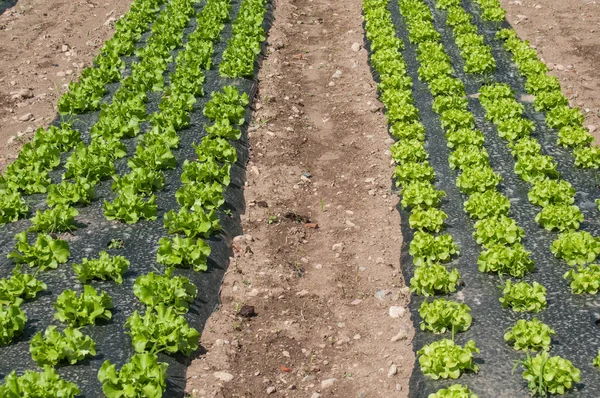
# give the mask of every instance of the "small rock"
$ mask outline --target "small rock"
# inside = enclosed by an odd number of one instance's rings
[[[538,4],[538,5],[535,6],[536,9],[541,9],[542,7],[542,6]]]
[[[376,190],[374,189],[372,189],[368,191],[368,194],[371,196],[375,196],[376,194]]]
[[[282,354],[284,357],[289,358],[290,358],[290,353],[287,351],[283,351]]]
[[[328,85],[328,86],[332,87],[335,86],[335,82],[331,81],[330,81]]]
[[[398,334],[397,334],[390,339],[391,342],[395,342],[399,341],[404,340],[408,337],[408,334],[405,329],[401,329]]]
[[[268,387],[266,391],[269,395],[274,393],[276,390],[277,389],[273,386],[269,387]]]
[[[246,294],[250,297],[254,297],[258,296],[259,292],[259,290],[255,288],[253,289],[249,292]]]
[[[331,379],[326,379],[321,382],[321,389],[328,389],[334,386],[334,385],[337,381],[337,379],[335,378],[329,378]]]
[[[361,339],[361,335],[359,334],[355,334],[353,337],[354,340],[359,340]]]
[[[14,136],[10,136],[7,141],[7,145],[11,145],[16,139],[17,137],[13,135]]]
[[[390,378],[396,375],[398,370],[396,365],[394,364],[392,364],[389,369],[387,374],[388,378]]]
[[[279,40],[273,43],[273,45],[274,49],[277,50],[283,49],[285,46],[285,44],[280,40]]]
[[[90,40],[89,39],[86,43],[87,46],[91,47],[95,47],[96,45],[96,43],[94,41]]]
[[[33,127],[29,126],[25,131],[26,134],[29,134],[34,132],[34,131]]]
[[[305,376],[302,380],[304,382],[311,382],[315,380],[317,378],[313,375],[309,375]]]
[[[225,372],[220,371],[212,373],[214,374],[212,375],[219,380],[224,382],[228,382],[232,380],[233,380],[234,376],[232,374]]]
[[[115,22],[116,20],[116,18],[115,17],[111,17],[107,19],[104,23],[105,26],[109,26]]]
[[[21,90],[14,91],[10,93],[13,100],[26,99],[32,98],[33,96],[33,92],[29,89],[19,89]]]
[[[391,306],[389,309],[389,316],[392,318],[399,318],[404,315],[406,311],[404,307],[396,306]]]
[[[239,315],[245,318],[249,318],[253,317],[257,315],[255,311],[255,307],[253,306],[247,305],[243,305],[239,311],[238,310],[238,315]]]
[[[343,249],[343,243],[337,243],[333,245],[332,246],[332,251],[340,251],[340,253]]]
[[[395,140],[391,138],[386,138],[384,141],[385,144],[388,145],[393,145],[395,142]]]
[[[592,133],[596,131],[597,130],[597,126],[593,125],[588,125],[587,128],[590,133]]]
[[[528,18],[527,16],[522,14],[520,14],[516,15],[517,18],[521,20],[527,20]]]
[[[71,75],[73,72],[73,70],[69,69],[65,71],[66,75]]]
[[[314,392],[311,396],[311,398],[320,398],[321,396],[321,394],[315,392],[315,394]]]
[[[561,71],[565,71],[566,69],[564,65],[560,64],[556,64],[555,67],[555,69]]]
[[[33,119],[33,114],[31,113],[27,113],[23,115],[18,119],[23,122],[29,121]]]
[[[65,44],[66,45],[62,45],[62,52],[66,52],[69,51],[69,46]]]
[[[350,304],[350,305],[354,305],[355,306],[361,303],[363,301],[360,299],[357,299],[353,300]]]
[[[343,74],[344,73],[340,70],[336,70],[334,74],[333,74],[331,78],[333,79],[337,79],[341,77]]]
[[[379,290],[374,294],[375,298],[382,300],[386,297],[385,296],[390,292],[387,290]]]
[[[60,71],[56,73],[56,76],[61,77],[63,77],[67,74],[63,71]]]
[[[296,293],[296,296],[301,297],[307,296],[310,293],[306,290],[304,289]]]
[[[356,42],[352,44],[351,49],[352,51],[357,52],[361,49],[361,44],[357,42]]]

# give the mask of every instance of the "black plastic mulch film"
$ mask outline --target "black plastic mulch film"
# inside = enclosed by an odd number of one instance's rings
[[[203,126],[211,124],[202,111],[212,92],[221,90],[224,86],[233,85],[253,99],[257,89],[257,73],[263,56],[256,57],[254,79],[234,79],[219,77],[218,65],[231,35],[231,26],[243,0],[233,0],[230,20],[221,33],[221,40],[215,44],[212,70],[205,71],[204,96],[198,98],[191,115],[190,127],[178,132],[181,140],[178,148],[171,150],[179,163],[175,169],[164,170],[166,181],[165,190],[155,193],[159,214],[155,221],[142,220],[136,224],[130,225],[109,221],[104,216],[103,199],[112,200],[116,195],[110,190],[111,181],[103,181],[96,188],[98,198],[88,206],[79,208],[79,216],[75,219],[79,227],[71,236],[62,237],[68,241],[71,253],[68,263],[60,265],[58,269],[43,272],[38,277],[48,285],[48,289],[40,293],[35,300],[24,303],[22,307],[28,318],[23,336],[18,337],[10,345],[0,348],[0,381],[13,369],[20,375],[27,369],[39,369],[29,353],[29,341],[37,332],[42,331],[50,324],[61,325],[53,317],[55,311],[52,304],[60,293],[69,287],[79,292],[83,289],[70,265],[81,262],[83,257],[96,258],[99,252],[106,250],[112,255],[123,255],[132,263],[121,286],[110,281],[92,281],[90,285],[107,292],[113,298],[113,320],[83,327],[82,332],[90,335],[97,345],[97,355],[74,365],[57,367],[57,371],[63,378],[76,384],[86,397],[103,397],[102,387],[97,378],[98,369],[107,358],[120,369],[135,352],[124,328],[125,321],[134,311],[146,308],[133,295],[133,285],[137,277],[157,269],[162,273],[166,268],[155,261],[159,238],[169,235],[163,226],[163,215],[171,209],[180,209],[174,197],[176,190],[181,186],[180,177],[184,160],[195,160],[197,155],[191,143],[198,143],[206,133]],[[245,169],[248,157],[247,130],[252,110],[248,105],[245,116],[246,122],[242,127],[242,139],[230,143],[236,148],[238,159],[231,169],[231,182],[225,192],[225,203],[218,213],[222,228],[222,232],[206,240],[211,248],[207,272],[195,272],[191,269],[176,269],[174,274],[188,277],[198,288],[198,295],[185,317],[190,326],[201,332],[206,321],[218,304],[220,286],[232,252],[231,239],[241,233],[240,215],[245,211],[243,192],[246,175]],[[195,354],[188,357],[179,354],[175,356],[159,354],[159,361],[168,363],[167,390],[163,397],[183,397],[186,384],[186,370]],[[8,278],[15,264],[5,257],[15,248],[14,235],[28,227],[30,222],[24,219],[2,227],[0,234],[0,276]],[[84,142],[90,143],[89,130],[98,119],[99,111],[77,115],[73,128],[81,132]],[[162,93],[148,93],[147,115],[157,110]],[[44,205],[44,195],[32,195],[27,198],[33,212]],[[263,26],[267,33],[273,20],[272,1],[268,1]],[[63,164],[68,154],[62,154],[62,165],[50,173],[53,182],[59,182],[64,169]],[[134,153],[139,137],[122,140],[130,156]],[[184,43],[197,26],[196,20],[193,16],[185,30]],[[127,158],[116,161],[117,172],[122,175],[127,172]],[[107,249],[111,239],[123,239],[123,249]],[[109,90],[106,99],[110,99],[119,86],[119,82],[107,86]],[[127,68],[125,75],[130,73],[129,65],[136,57],[125,57]],[[175,61],[168,66],[165,76],[174,71]],[[148,31],[137,45],[144,46]],[[197,12],[204,5],[204,1],[195,5]],[[263,41],[261,48],[264,55],[267,44]],[[147,121],[142,126],[142,132],[147,130]],[[232,215],[226,215],[223,210],[230,210]],[[59,116],[53,124],[61,124]]]
[[[570,268],[565,262],[554,257],[549,249],[557,234],[543,229],[533,220],[540,209],[529,202],[527,196],[530,185],[513,172],[515,162],[504,140],[497,135],[496,127],[485,119],[485,112],[475,95],[483,84],[491,82],[506,83],[516,92],[518,101],[527,94],[524,90],[524,81],[511,61],[510,54],[502,48],[502,42],[495,38],[495,32],[510,25],[506,22],[483,22],[479,8],[473,1],[463,0],[463,7],[473,15],[473,22],[485,38],[485,43],[490,46],[497,65],[495,72],[488,78],[465,73],[461,56],[450,29],[445,24],[446,12],[435,8],[435,0],[424,0],[433,13],[435,27],[442,36],[442,42],[453,63],[455,75],[464,82],[468,97],[468,109],[476,118],[476,127],[485,134],[484,146],[490,155],[490,166],[504,178],[498,189],[511,200],[511,215],[526,232],[522,242],[535,262],[534,272],[522,278],[528,282],[536,281],[547,287],[547,309],[536,314],[516,313],[509,308],[503,309],[499,300],[503,293],[499,285],[503,282],[497,275],[478,271],[477,260],[482,249],[472,237],[474,221],[470,220],[463,210],[463,202],[468,198],[454,186],[458,171],[450,169],[448,159],[450,154],[439,118],[432,108],[433,98],[426,84],[418,79],[418,62],[416,58],[416,46],[409,43],[405,21],[400,13],[397,0],[391,0],[388,5],[398,38],[403,41],[405,48],[401,53],[407,65],[407,71],[413,82],[412,94],[416,105],[420,112],[420,120],[426,127],[426,145],[430,163],[436,172],[436,187],[446,192],[447,196],[442,200],[441,209],[448,214],[445,232],[452,236],[460,247],[461,255],[446,265],[448,269],[457,268],[461,276],[461,283],[455,293],[443,296],[464,302],[472,308],[473,324],[467,332],[456,334],[455,341],[462,346],[469,340],[474,340],[482,353],[474,354],[479,373],[466,372],[457,380],[433,380],[422,373],[416,357],[410,383],[409,397],[421,398],[455,383],[466,385],[481,398],[501,397],[514,398],[530,396],[527,384],[521,377],[522,368],[513,371],[514,361],[524,359],[525,353],[513,349],[503,338],[506,329],[513,326],[518,319],[530,319],[536,317],[556,331],[550,353],[570,360],[581,372],[581,382],[563,396],[594,398],[600,397],[600,371],[591,365],[600,347],[600,299],[598,295],[574,295],[562,275]],[[547,127],[543,114],[534,110],[532,102],[519,101],[526,107],[523,116],[535,122],[535,132],[531,135],[541,143],[543,154],[551,155],[556,159],[562,178],[570,182],[577,192],[574,204],[580,207],[585,219],[579,229],[600,237],[600,213],[593,201],[600,196],[597,179],[599,171],[576,168],[569,150],[557,146],[557,131]],[[416,331],[413,343],[415,353],[426,345],[443,337],[450,338],[450,334],[436,334],[419,331],[420,318],[418,310],[425,297],[411,294],[410,314]],[[408,225],[409,213],[398,205],[402,220],[401,228],[404,239],[401,255],[401,263],[404,279],[408,282],[414,273],[413,261],[408,251],[414,232]],[[372,68],[373,77],[378,81],[378,73]]]

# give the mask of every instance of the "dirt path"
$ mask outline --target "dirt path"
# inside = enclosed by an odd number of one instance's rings
[[[132,0],[75,1],[21,0],[13,7],[5,11],[0,17],[0,171],[13,160],[23,144],[31,139],[35,130],[42,126],[46,126],[56,117],[58,97],[57,92],[63,93],[69,82],[77,77],[83,68],[89,65],[98,52],[100,47],[113,33],[115,20],[128,10]]]
[[[566,1],[544,0],[499,0],[507,12],[507,19],[515,29],[521,39],[528,40],[536,47],[539,55],[547,64],[553,74],[559,78],[565,95],[570,99],[572,105],[578,106],[586,113],[586,125],[600,144],[600,77],[597,72],[597,66],[600,61],[600,2],[591,0],[574,0]]]
[[[202,344],[208,352],[196,360],[188,370],[188,390],[193,397],[261,397],[266,395],[304,397],[405,397],[414,359],[411,344],[412,332],[408,313],[404,311],[409,295],[399,271],[399,256],[402,239],[399,228],[400,218],[394,207],[399,199],[390,191],[392,170],[388,151],[390,143],[367,62],[367,52],[355,47],[363,41],[360,0],[329,2],[325,0],[292,0],[277,3],[276,20],[269,37],[270,53],[261,70],[259,91],[250,139],[253,154],[248,167],[248,184],[245,193],[248,206],[243,225],[246,235],[236,240],[237,253],[231,264],[222,289],[222,308],[213,315],[204,329]],[[248,312],[244,306],[253,306],[257,316],[246,318],[237,314]],[[399,313],[390,316],[391,306]]]

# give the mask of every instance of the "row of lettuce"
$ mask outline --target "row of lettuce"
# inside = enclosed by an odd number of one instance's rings
[[[52,237],[49,233],[74,231],[78,212],[72,205],[86,205],[95,199],[94,187],[102,180],[113,178],[112,189],[118,194],[112,202],[105,200],[104,206],[106,218],[128,223],[157,219],[157,208],[154,193],[165,188],[164,170],[178,166],[172,151],[179,145],[178,131],[190,126],[190,116],[197,97],[203,95],[204,70],[212,68],[214,44],[218,41],[231,12],[230,0],[208,0],[197,16],[193,0],[172,0],[159,14],[144,47],[135,51],[139,59],[131,64],[131,76],[123,77],[120,55],[132,55],[134,45],[128,45],[127,39],[138,40],[142,32],[140,24],[119,22],[114,38],[108,41],[99,57],[116,57],[117,73],[111,71],[110,62],[98,61],[95,68],[104,72],[87,72],[66,96],[70,98],[92,88],[86,76],[112,72],[117,77],[105,78],[102,85],[121,79],[121,85],[110,103],[101,104],[100,118],[91,130],[92,142],[87,146],[69,125],[37,131],[34,141],[23,149],[35,152],[35,156],[17,159],[17,164],[42,170],[48,183],[31,191],[7,178],[2,180],[2,196],[18,197],[24,208],[11,213],[0,208],[3,223],[13,221],[28,213],[27,203],[20,195],[47,191],[48,210],[35,212],[30,230],[38,233],[34,244],[29,244],[26,231],[18,233],[16,249],[8,255],[18,264],[11,276],[0,280],[0,345],[10,344],[23,333],[27,317],[21,306],[24,300],[31,300],[48,287],[37,276],[68,261],[70,254],[67,241]],[[158,241],[157,262],[167,267],[164,274],[152,272],[136,278],[133,294],[147,307],[142,315],[136,310],[124,324],[136,353],[120,370],[107,359],[97,374],[107,397],[128,396],[160,397],[165,390],[167,364],[158,362],[158,353],[189,355],[197,349],[200,333],[188,325],[184,316],[197,294],[197,288],[185,277],[172,275],[175,267],[193,268],[196,272],[206,270],[210,247],[203,240],[221,229],[216,210],[224,205],[224,192],[230,181],[231,164],[237,160],[236,150],[228,141],[239,139],[249,98],[229,85],[213,95],[202,111],[212,124],[196,148],[197,160],[184,162],[180,189],[174,194],[180,209],[164,213],[164,226],[169,235]],[[131,263],[125,258],[102,252],[99,256],[71,266],[84,286],[80,295],[68,288],[55,301],[55,319],[69,325],[62,331],[51,325],[30,340],[31,357],[45,370],[41,373],[30,371],[21,376],[12,371],[0,387],[1,396],[22,396],[42,391],[54,396],[73,397],[81,392],[76,385],[60,378],[53,367],[65,363],[73,364],[96,354],[95,342],[79,328],[112,318],[113,303],[110,295],[87,284],[93,280],[108,280],[120,284]],[[262,23],[266,10],[266,0],[243,0],[226,52],[237,53],[236,47],[250,48],[252,54],[239,58],[224,55],[233,76],[251,76],[265,34]],[[122,139],[139,136],[136,152],[127,162],[131,172],[117,176],[114,161],[127,155]],[[50,185],[46,172],[59,164],[58,153],[74,150],[67,160],[62,184]],[[160,2],[139,1],[122,20],[149,18],[150,10],[159,11]],[[163,91],[158,111],[147,117],[145,105],[149,91]],[[195,15],[197,27],[184,44],[184,30]],[[173,60],[172,51],[180,48],[173,71],[165,80],[164,73]],[[90,103],[78,109],[70,108],[66,112],[79,112],[98,108]],[[57,153],[50,168],[44,161],[49,153]],[[21,271],[24,264],[36,269],[35,276]],[[150,122],[149,132],[142,133],[144,120]],[[122,26],[130,26],[129,35],[121,32]],[[94,99],[81,94],[80,102]],[[102,97],[106,91],[93,91]],[[39,146],[40,137],[48,137]]]
[[[370,61],[379,78],[378,87],[380,98],[386,108],[386,115],[392,136],[398,141],[391,148],[392,158],[397,164],[394,174],[397,185],[402,188],[402,206],[411,209],[409,225],[415,232],[409,248],[415,267],[410,283],[411,292],[428,297],[439,293],[449,294],[456,291],[460,276],[456,267],[451,272],[443,265],[459,254],[459,248],[450,234],[437,234],[443,227],[447,214],[439,208],[441,199],[446,194],[434,186],[435,172],[429,163],[425,144],[426,132],[413,101],[412,92],[412,80],[408,75],[405,62],[401,54],[403,43],[396,36],[396,31],[387,7],[388,0],[364,0],[363,4],[366,34],[370,47]],[[451,299],[439,298],[432,301],[425,300],[419,310],[422,330],[435,333],[452,333],[452,339],[444,338],[427,345],[417,352],[422,371],[433,379],[444,378],[458,378],[462,372],[468,369],[478,371],[472,354],[479,352],[474,342],[470,341],[463,347],[454,343],[454,334],[469,329],[472,319],[468,305]],[[439,398],[461,394],[472,394],[468,387],[457,384],[430,394],[430,398]],[[427,35],[412,34],[411,41],[418,41]],[[423,31],[433,32],[424,27]]]
[[[521,278],[533,270],[534,262],[521,243],[525,231],[510,216],[510,200],[497,189],[503,178],[490,167],[488,153],[484,147],[485,135],[475,128],[475,117],[468,111],[466,93],[462,81],[456,78],[451,60],[446,53],[433,23],[433,16],[427,4],[420,0],[399,0],[400,10],[407,24],[409,41],[417,46],[418,75],[427,85],[434,98],[433,109],[439,115],[451,153],[449,160],[450,167],[461,171],[455,184],[468,198],[464,205],[465,212],[475,221],[474,238],[484,248],[478,259],[479,270]],[[412,100],[411,81],[400,53],[404,45],[397,37],[385,0],[364,1],[366,28],[371,50],[371,63],[378,73],[380,97],[385,106],[391,134],[398,140],[391,149],[393,159],[399,164],[394,174],[397,185],[402,188],[402,206],[411,208],[410,227],[416,230],[409,251],[416,265],[415,276],[410,280],[411,292],[424,295],[447,294],[455,291],[459,275],[456,269],[450,273],[440,263],[448,261],[458,250],[449,234],[432,236],[442,229],[447,215],[438,208],[444,193],[434,187],[435,173],[429,164],[424,143],[426,134]],[[532,175],[531,182],[540,182],[528,194],[533,202],[544,206],[535,220],[546,229],[569,230],[578,228],[582,218],[579,208],[572,206],[574,191],[568,182],[535,172],[538,156],[543,157],[529,134],[531,122],[522,118],[518,103],[497,100],[515,95],[505,85],[489,85],[482,88],[481,101],[488,111],[488,117],[497,123],[499,134],[511,142],[510,146],[517,160],[515,170],[519,175]],[[478,371],[472,355],[479,351],[471,340],[463,348],[454,344],[454,333],[468,330],[472,321],[469,306],[442,297],[431,302],[425,300],[419,310],[422,330],[437,333],[452,332],[452,339],[442,339],[426,346],[417,352],[422,372],[432,378],[458,378],[463,371]],[[517,350],[543,352],[533,357],[528,356],[519,363],[524,369],[523,376],[534,394],[563,393],[580,380],[580,371],[566,359],[548,354],[555,331],[534,317],[531,321],[520,319],[503,337]],[[446,21],[451,28],[467,73],[491,75],[496,61],[459,0],[438,0],[435,7],[448,10]],[[500,303],[518,312],[538,312],[546,308],[546,289],[539,283],[514,282],[509,279],[505,282]],[[595,259],[597,241],[586,232],[569,232],[561,235],[551,248],[554,254],[576,264],[584,264]],[[598,265],[566,273],[574,293],[598,292]],[[429,397],[474,397],[467,386],[454,385]],[[488,19],[502,19],[505,15],[496,2],[481,2],[489,7]],[[580,240],[587,240],[593,249],[581,253]],[[496,97],[491,92],[508,89],[508,95]],[[600,366],[600,355],[593,360],[594,365]]]

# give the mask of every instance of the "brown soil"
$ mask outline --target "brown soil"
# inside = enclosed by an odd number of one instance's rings
[[[564,94],[571,100],[571,105],[579,106],[586,113],[586,124],[600,144],[600,77],[597,72],[597,66],[600,61],[600,2],[589,0],[556,1],[552,0],[499,0],[507,12],[507,18],[522,39],[530,41],[537,49],[538,53],[551,69],[551,73],[560,79]]]
[[[56,117],[58,94],[63,92],[71,80],[76,78],[84,67],[88,66],[96,55],[102,43],[112,36],[114,29],[114,21],[127,11],[132,0],[74,1],[21,0],[13,7],[5,11],[0,17],[0,171],[15,158],[22,144],[30,140],[35,130],[42,126],[46,126]]]
[[[411,345],[412,331],[408,311],[395,319],[388,314],[391,306],[407,307],[409,294],[399,271],[399,258],[402,241],[399,215],[395,209],[398,199],[391,191],[392,167],[388,150],[390,142],[364,49],[354,53],[352,43],[362,43],[361,1],[292,0],[278,3],[269,40],[270,54],[263,64],[250,137],[252,151],[246,191],[247,211],[243,220],[245,235],[235,240],[236,254],[229,267],[221,292],[222,307],[210,318],[203,332],[202,345],[208,352],[194,361],[188,371],[188,393],[194,397],[262,397],[266,396],[321,397],[406,397],[414,359]],[[253,306],[257,315],[248,319],[237,313],[245,305]]]

